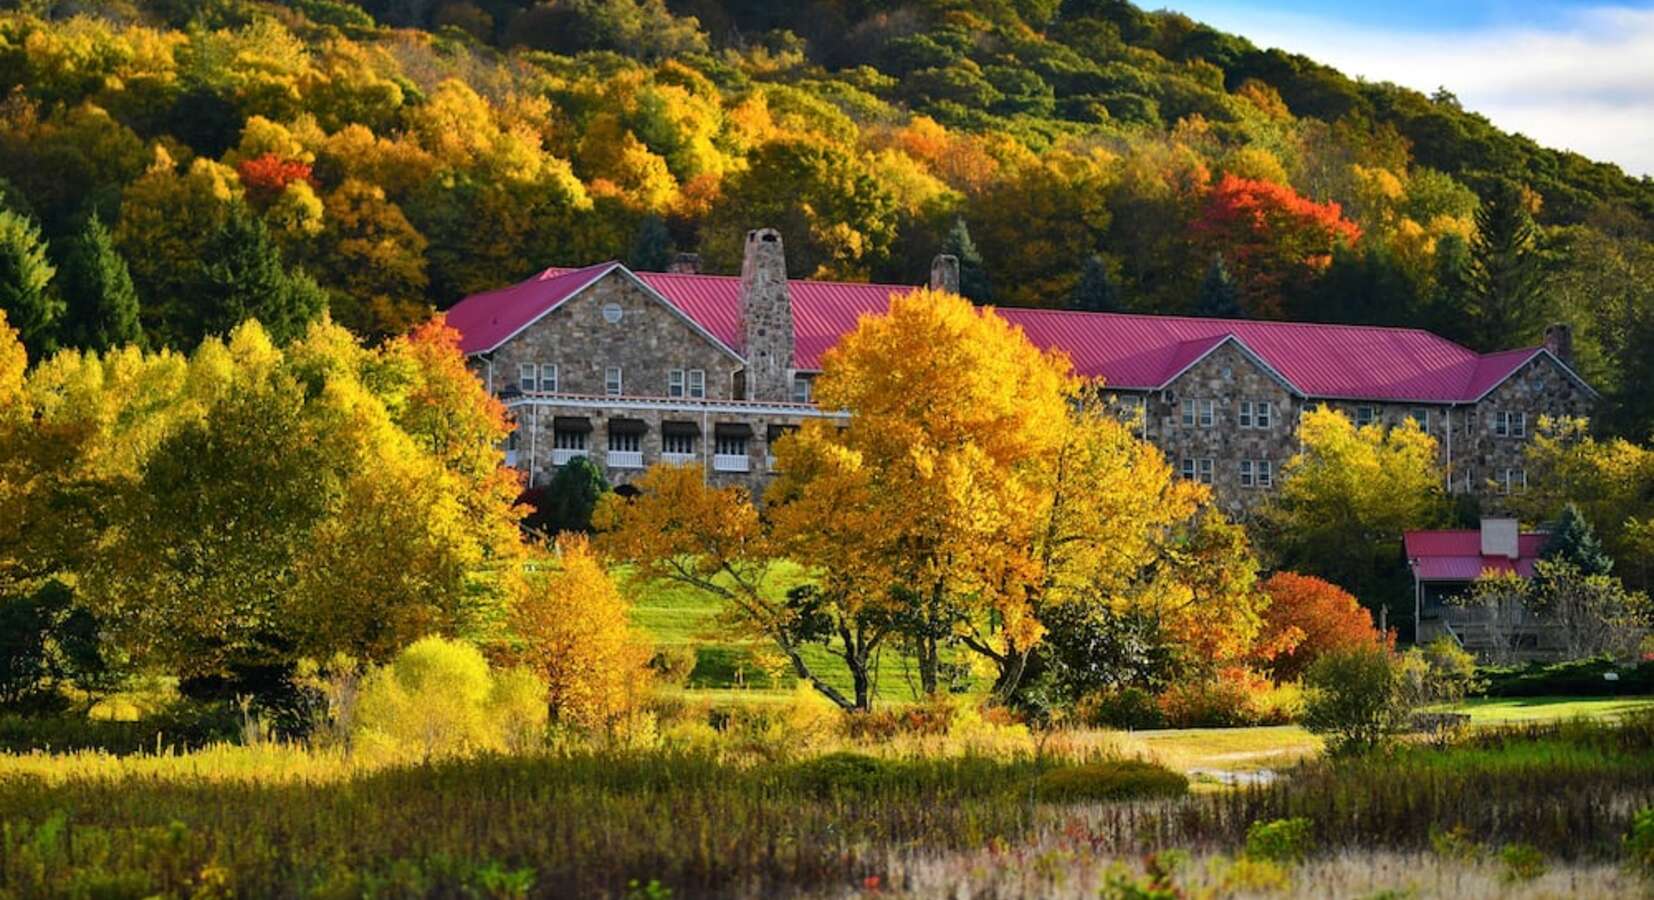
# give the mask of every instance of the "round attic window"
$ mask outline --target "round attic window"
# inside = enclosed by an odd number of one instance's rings
[[[612,324],[620,322],[623,316],[623,309],[618,303],[612,302],[608,302],[602,308],[603,319]]]

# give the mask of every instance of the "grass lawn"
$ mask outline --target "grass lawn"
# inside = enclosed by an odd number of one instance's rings
[[[1654,706],[1654,697],[1533,697],[1529,698],[1479,698],[1466,701],[1452,710],[1470,714],[1472,724],[1493,724],[1607,716]]]
[[[766,643],[743,640],[718,623],[719,600],[693,588],[672,584],[646,584],[627,580],[623,570],[615,573],[633,602],[632,620],[663,649],[688,646],[695,649],[696,660],[685,693],[714,700],[750,699],[760,702],[790,693],[798,680],[782,656]],[[916,664],[890,646],[879,654],[875,671],[875,700],[884,704],[913,702],[918,676]],[[802,654],[812,671],[849,697],[854,691],[843,662],[820,647],[810,646]],[[785,572],[777,581],[788,580]]]

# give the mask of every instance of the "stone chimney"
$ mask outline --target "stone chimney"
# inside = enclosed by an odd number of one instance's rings
[[[790,401],[794,342],[794,329],[783,244],[780,233],[770,227],[747,232],[741,276],[741,306],[744,331],[746,363],[744,373],[745,399],[761,401]]]
[[[1518,520],[1510,518],[1482,518],[1480,532],[1481,555],[1492,557],[1503,557],[1514,560],[1519,557],[1519,539]]]
[[[699,254],[685,252],[676,254],[667,267],[667,272],[677,274],[700,274],[701,268],[701,259]]]
[[[960,265],[959,260],[956,256],[949,254],[939,254],[933,260],[931,268],[929,286],[933,290],[942,291],[957,295],[960,291]]]
[[[1543,346],[1570,368],[1574,364],[1573,353],[1573,338],[1571,325],[1563,323],[1557,323],[1547,326],[1544,333]]]

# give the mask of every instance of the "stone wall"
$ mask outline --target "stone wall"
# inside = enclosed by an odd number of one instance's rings
[[[742,363],[713,343],[671,309],[619,271],[611,272],[537,321],[491,354],[493,386],[496,393],[517,385],[520,363],[557,364],[559,393],[605,395],[607,366],[621,366],[623,395],[635,397],[668,397],[669,371],[675,369],[705,371],[706,398],[732,400],[734,375]],[[612,323],[604,316],[618,306],[620,318]]]
[[[783,244],[780,234],[773,229],[758,229],[747,233],[741,278],[741,300],[745,345],[743,349],[748,361],[745,375],[746,399],[762,401],[785,401],[791,399],[795,337]]]
[[[1509,508],[1499,480],[1505,469],[1524,471],[1523,453],[1537,432],[1540,418],[1589,417],[1595,404],[1592,395],[1550,357],[1541,356],[1529,362],[1475,406],[1465,410],[1455,420],[1463,430],[1454,434],[1454,489],[1481,495],[1485,511],[1504,512]],[[1498,435],[1496,424],[1504,411],[1525,413],[1523,435]]]

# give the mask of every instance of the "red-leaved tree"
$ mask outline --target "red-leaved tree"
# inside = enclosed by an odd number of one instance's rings
[[[1193,225],[1194,237],[1207,254],[1221,253],[1239,279],[1245,312],[1252,317],[1277,318],[1285,315],[1285,297],[1301,289],[1330,265],[1335,248],[1351,246],[1360,238],[1360,227],[1344,218],[1337,202],[1317,203],[1298,194],[1290,186],[1228,174],[1213,187]]]
[[[274,153],[266,153],[259,156],[240,161],[236,166],[237,173],[250,200],[256,203],[266,202],[276,197],[291,183],[302,180],[314,184],[311,165],[297,160],[284,158]]]
[[[1373,624],[1372,616],[1352,595],[1324,579],[1281,571],[1264,582],[1263,588],[1272,601],[1264,613],[1264,631],[1259,645],[1275,651],[1267,665],[1278,681],[1294,680],[1322,654],[1382,641],[1383,637]]]

